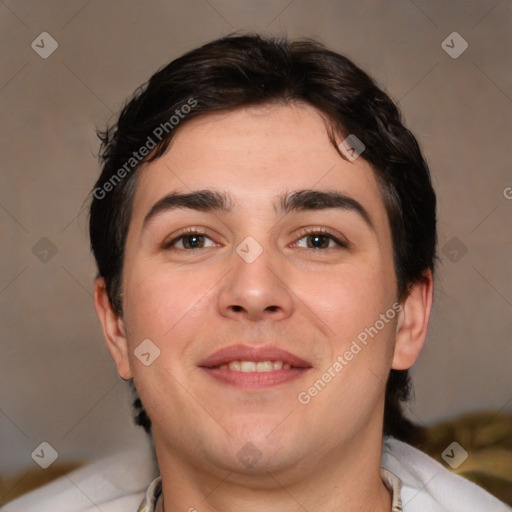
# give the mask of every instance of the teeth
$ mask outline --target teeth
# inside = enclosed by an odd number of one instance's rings
[[[233,361],[229,363],[229,369],[233,371],[241,371],[241,367],[240,362],[236,361]]]
[[[256,363],[256,371],[261,372],[266,371],[270,371],[274,368],[273,367],[272,361],[262,361],[264,362],[260,362]]]
[[[240,366],[241,371],[244,372],[255,372],[256,370],[256,363],[251,361],[241,361]]]
[[[227,364],[227,363],[219,365],[219,369],[226,369],[228,368],[232,371],[238,371],[247,373],[254,372],[268,372],[268,371],[284,369],[287,370],[291,368],[291,365],[282,361],[269,361],[262,361],[258,362],[250,361],[232,361]]]

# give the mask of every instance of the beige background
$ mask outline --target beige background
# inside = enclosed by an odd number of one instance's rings
[[[349,57],[372,74],[399,104],[428,157],[439,198],[440,264],[434,313],[427,346],[414,371],[416,398],[411,413],[416,420],[425,424],[466,411],[488,409],[512,411],[512,350],[511,335],[512,277],[510,260],[512,203],[503,193],[512,183],[511,163],[512,105],[511,38],[511,0],[449,1],[368,0],[360,1],[224,1],[220,0],[122,1],[5,1],[0,4],[0,46],[2,50],[0,85],[1,152],[0,229],[4,249],[0,269],[1,338],[0,383],[0,473],[35,467],[30,453],[44,440],[52,444],[63,461],[81,457],[95,458],[145,441],[144,431],[131,425],[128,387],[119,379],[107,353],[93,309],[91,294],[95,268],[88,250],[87,219],[83,204],[100,170],[95,158],[99,147],[94,130],[113,118],[127,97],[158,68],[189,49],[236,30],[313,37]],[[43,32],[48,32],[60,45],[48,59],[42,59],[30,45]],[[461,56],[453,60],[440,45],[455,30],[470,44]],[[32,254],[34,245],[44,236],[51,240],[58,252],[45,263]],[[455,236],[468,250],[450,253],[444,245]]]

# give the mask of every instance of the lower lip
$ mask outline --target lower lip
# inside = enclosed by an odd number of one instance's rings
[[[300,378],[306,374],[310,368],[292,368],[285,370],[282,369],[263,372],[248,372],[234,371],[227,369],[201,367],[207,374],[219,381],[243,389],[264,389],[291,382]]]

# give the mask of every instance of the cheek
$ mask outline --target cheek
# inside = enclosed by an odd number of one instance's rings
[[[198,315],[204,314],[202,302],[211,286],[204,273],[187,271],[171,270],[164,265],[152,265],[148,261],[126,270],[126,274],[131,277],[124,282],[124,302],[125,314],[129,343],[141,338],[151,338],[158,346],[167,347],[172,339],[172,347],[176,346],[183,337],[175,335],[186,327],[189,333],[197,324],[196,320]]]
[[[201,333],[205,330],[207,310],[213,307],[206,296],[212,285],[204,274],[197,272],[177,272],[174,268],[171,273],[161,265],[152,267],[147,264],[131,268],[125,273],[131,277],[125,282],[124,295],[124,312],[130,364],[138,392],[148,411],[158,415],[159,399],[168,391],[175,397],[177,403],[186,402],[186,396],[181,397],[183,391],[178,383],[187,381],[190,385],[190,371],[194,366],[192,352],[194,341],[201,338]],[[146,366],[140,356],[148,351],[152,361]],[[143,340],[151,340],[150,345],[142,345]],[[145,347],[143,351],[138,347]]]
[[[387,282],[385,269],[375,263],[370,265],[347,265],[332,272],[317,274],[314,278],[305,280],[306,285],[302,290],[302,294],[309,307],[322,321],[327,327],[326,332],[329,342],[325,349],[324,372],[341,356],[343,361],[343,371],[335,372],[338,377],[333,388],[349,389],[358,396],[357,389],[365,389],[369,384],[367,378],[373,379],[377,385],[379,379],[385,380],[392,360],[396,326],[397,313],[393,306],[397,307],[393,281]]]
[[[322,272],[313,272],[308,275],[303,275],[301,279],[304,284],[301,286],[302,294],[307,303],[333,324],[333,331],[335,325],[343,326],[367,324],[369,320],[375,321],[392,303],[394,295],[392,287],[385,282],[385,270],[377,264],[346,264],[330,271]],[[342,335],[340,331],[335,335]]]

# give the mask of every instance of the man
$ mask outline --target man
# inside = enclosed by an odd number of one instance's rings
[[[407,395],[407,369],[414,364],[424,343],[432,304],[436,235],[435,200],[426,163],[412,134],[402,124],[396,107],[365,73],[344,58],[310,41],[292,43],[254,36],[232,36],[210,43],[175,60],[152,77],[147,86],[123,110],[115,131],[107,131],[103,138],[103,171],[96,185],[90,220],[91,242],[100,273],[95,285],[95,304],[107,344],[122,379],[132,379],[140,397],[141,416],[152,433],[161,475],[149,488],[139,511],[299,511],[374,511],[407,510],[505,510],[505,506],[475,486],[455,477],[411,448],[385,437],[383,456],[383,434],[405,438],[414,428],[401,417],[399,398]],[[401,471],[414,459],[437,472],[414,496],[401,496]],[[396,473],[380,467],[385,457]]]
[[[121,377],[133,383],[137,393],[138,421],[152,434],[161,475],[149,485],[139,511],[286,511],[506,511],[508,507],[399,439],[418,442],[421,433],[402,416],[400,401],[408,397],[408,371],[423,347],[432,305],[436,236],[436,203],[427,166],[414,136],[403,126],[396,106],[363,71],[345,58],[312,41],[290,42],[247,35],[225,37],[188,53],[157,72],[125,107],[116,125],[102,134],[103,171],[93,190],[90,223],[91,244],[99,269],[93,297],[108,347]]]

